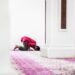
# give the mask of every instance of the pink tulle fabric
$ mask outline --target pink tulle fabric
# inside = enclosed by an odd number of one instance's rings
[[[44,67],[37,62],[31,59],[28,59],[19,55],[17,52],[16,54],[14,53],[11,55],[13,62],[14,60],[13,64],[16,64],[17,67],[15,68],[19,70],[24,74],[27,75],[56,75],[51,71],[50,70],[50,69]]]
[[[75,58],[69,58],[61,59],[57,59],[58,60],[60,60],[57,64],[57,62],[53,63],[54,64],[50,63],[50,65],[54,67],[48,67],[50,68],[45,67],[38,62],[28,57],[25,57],[24,53],[23,55],[21,55],[23,54],[18,51],[13,51],[12,50],[11,55],[12,64],[15,64],[17,66],[15,68],[25,75],[75,75]],[[62,59],[64,61],[68,61],[70,63],[68,64],[67,64],[63,62],[62,63],[63,64],[60,64]],[[50,61],[53,59],[49,59]],[[55,62],[56,60],[55,58]]]

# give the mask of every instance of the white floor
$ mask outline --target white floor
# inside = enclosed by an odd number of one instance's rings
[[[10,60],[6,58],[2,58],[0,62],[0,75],[19,75],[15,69],[11,66]]]
[[[18,75],[16,71],[14,69],[7,67],[9,66],[4,66],[0,72],[0,75]]]

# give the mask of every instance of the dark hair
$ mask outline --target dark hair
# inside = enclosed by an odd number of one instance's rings
[[[35,46],[35,50],[38,51],[40,51],[40,47],[39,46]]]

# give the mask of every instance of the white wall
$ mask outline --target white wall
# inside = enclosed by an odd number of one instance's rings
[[[10,50],[9,50],[9,38],[11,38],[9,37],[9,15],[8,15],[8,0],[0,0],[0,66],[1,66],[1,69],[4,65],[2,65],[4,63],[6,64],[8,62],[7,59],[10,59],[8,57],[9,54],[8,54]],[[6,61],[4,62],[4,61]],[[6,63],[5,62],[6,62]],[[2,65],[2,66],[1,66]]]
[[[68,55],[69,57],[72,53],[73,54],[75,55],[75,33],[74,35],[75,29],[75,24],[74,26],[75,22],[75,7],[74,9],[75,5],[75,0],[67,0],[67,30],[61,30],[60,27],[60,16],[61,10],[60,12],[61,6],[61,0],[56,1],[58,0],[47,0],[47,45],[50,49],[48,51],[48,55],[51,56],[51,55],[55,57],[58,55],[59,56],[63,56],[61,57],[66,56]]]
[[[10,26],[9,22],[10,24],[9,20],[10,22],[9,18],[8,5],[8,0],[0,0],[0,75],[19,75],[11,68],[9,59],[10,57],[9,58],[10,47],[9,49],[10,45]]]
[[[45,13],[45,7],[44,9],[45,5],[44,0],[9,0],[9,5],[10,15],[11,37],[11,49],[13,48],[15,44],[21,44],[20,40],[21,36],[26,35],[31,37],[35,39],[39,45],[43,45],[45,44],[44,35],[45,30],[44,32],[45,27],[44,29]],[[46,31],[47,29],[47,34],[46,36],[47,40],[47,44],[46,44],[48,48],[48,50],[46,50],[46,48],[44,53],[48,52],[46,53],[49,53],[46,55],[51,56],[51,55],[55,57],[58,55],[58,56],[62,56],[63,58],[63,55],[70,55],[75,53],[75,43],[74,39],[75,41],[74,27],[75,27],[74,25],[75,21],[74,23],[75,15],[75,9],[74,11],[75,3],[74,5],[75,1],[73,0],[68,0],[67,3],[68,3],[67,6],[67,30],[61,30],[60,27],[60,16],[61,10],[60,12],[61,4],[60,5],[61,1],[62,0],[46,0],[47,2],[47,18],[46,22],[47,27]]]
[[[44,9],[45,11],[44,6],[44,0],[9,0],[9,4],[10,16],[11,30],[11,44],[12,48],[11,46],[12,49],[16,44],[21,45],[20,40],[21,37],[25,35],[31,37],[36,40],[37,40],[38,45],[44,45],[45,44],[44,39],[44,28],[45,30],[44,25],[45,16],[44,12],[45,14]]]

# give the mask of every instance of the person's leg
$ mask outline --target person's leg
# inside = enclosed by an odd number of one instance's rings
[[[28,50],[30,48],[28,44],[28,42],[23,42],[24,48],[26,50]]]
[[[21,46],[20,45],[19,50],[24,51],[25,51],[25,48]]]

